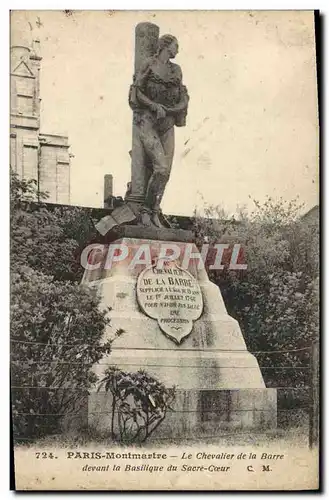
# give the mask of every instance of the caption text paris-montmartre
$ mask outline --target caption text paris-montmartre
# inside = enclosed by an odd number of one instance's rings
[[[112,452],[80,451],[66,451],[66,459],[79,459],[86,460],[95,459],[116,460],[120,459],[141,460],[152,460],[156,459],[161,460],[161,459],[165,460],[169,458],[168,454],[154,452],[150,453],[146,453],[124,452],[120,453],[111,451]],[[216,453],[196,452],[194,455],[196,459],[217,459],[222,460],[224,459],[229,460],[234,458],[236,455],[224,452]],[[192,458],[191,454],[187,454],[184,452],[182,452],[179,458],[183,459],[188,458]]]

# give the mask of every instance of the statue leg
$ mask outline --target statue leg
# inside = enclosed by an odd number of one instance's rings
[[[175,140],[174,133],[174,126],[167,131],[159,136],[163,147],[166,158],[168,177],[166,182],[161,185],[157,196],[155,204],[152,211],[152,215],[151,219],[154,225],[158,227],[170,227],[170,223],[164,216],[161,211],[160,206],[164,193],[166,185],[168,181],[171,171],[173,161]]]
[[[174,126],[164,133],[165,134],[160,135],[160,138],[163,148],[166,159],[168,182],[170,175],[173,161],[175,142],[175,137]],[[160,208],[160,204],[162,200],[164,194],[165,186],[164,184],[162,191],[158,193],[156,204],[154,208],[157,212]]]
[[[151,224],[151,214],[159,209],[160,202],[164,192],[165,187],[169,178],[171,166],[159,135],[155,128],[150,126],[144,126],[141,130],[141,134],[142,140],[146,154],[152,162],[153,167],[151,176],[148,183],[146,193],[144,207],[144,213],[142,216],[143,223],[147,224]]]

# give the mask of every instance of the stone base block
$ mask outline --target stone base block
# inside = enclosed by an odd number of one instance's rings
[[[113,349],[110,355],[103,358],[101,363],[94,366],[94,371],[101,380],[103,378],[105,369],[109,366],[114,366],[128,372],[135,372],[141,369],[160,380],[167,387],[174,386],[179,389],[213,390],[218,389],[240,389],[265,388],[258,364],[257,359],[247,351],[218,351],[214,349],[202,350],[186,345],[186,348],[174,349],[168,346],[157,349],[151,348],[134,348],[118,347],[117,343],[113,342]],[[147,328],[148,324],[141,325],[137,320],[135,326],[138,331],[143,331],[147,334],[151,334],[153,330]],[[159,334],[161,340],[167,341],[163,335]],[[222,326],[224,335],[225,322]]]
[[[263,430],[277,427],[277,413],[276,409],[277,401],[276,389],[249,389],[227,390],[190,390],[178,390],[172,410],[168,412],[164,420],[152,435],[150,439],[189,438],[219,437],[224,433],[245,430]],[[102,435],[110,435],[112,404],[111,395],[104,392],[98,393],[94,392],[89,395],[88,412],[89,427],[96,429]]]

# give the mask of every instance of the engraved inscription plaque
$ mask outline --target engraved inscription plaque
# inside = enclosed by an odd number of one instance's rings
[[[161,330],[168,337],[177,344],[181,343],[183,339],[191,333],[193,326],[193,321],[197,320],[201,316],[203,308],[203,302],[201,290],[197,280],[191,274],[174,263],[168,263],[161,268],[154,265],[148,267],[140,273],[137,283],[137,299],[142,311],[150,317],[157,320]]]

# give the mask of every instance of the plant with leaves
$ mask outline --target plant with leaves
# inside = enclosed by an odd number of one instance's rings
[[[263,206],[256,202],[256,209],[251,215],[241,210],[238,217],[230,218],[219,209],[212,207],[207,207],[207,219],[196,217],[195,224],[200,245],[206,240],[210,243],[210,247],[216,243],[240,243],[247,269],[240,271],[230,270],[227,265],[223,270],[212,270],[208,268],[209,278],[220,287],[229,313],[238,320],[243,330],[249,349],[254,350],[268,350],[269,344],[275,349],[288,349],[305,347],[317,338],[316,325],[308,323],[309,319],[314,317],[310,310],[316,300],[316,285],[319,273],[318,251],[319,237],[318,221],[306,222],[298,216],[301,207],[297,201],[286,203],[281,199],[277,201],[268,198]],[[227,263],[229,250],[224,252],[223,261]]]
[[[310,374],[309,369],[310,355],[309,348],[318,337],[319,332],[318,315],[319,293],[319,222],[315,219],[308,220],[300,216],[303,207],[296,199],[286,203],[282,198],[276,200],[268,197],[262,205],[254,199],[255,209],[251,214],[242,209],[236,217],[230,217],[219,207],[205,207],[206,218],[195,216],[195,227],[199,245],[207,241],[211,247],[217,243],[240,244],[243,251],[243,260],[247,265],[247,269],[238,271],[228,269],[230,250],[224,251],[223,262],[227,264],[223,270],[208,269],[210,279],[219,286],[229,314],[239,321],[249,351],[266,351],[266,354],[257,354],[258,362],[263,368],[263,377],[269,387],[298,387],[301,401],[305,407],[304,395],[307,394]],[[291,402],[291,398],[286,398],[288,391],[279,390],[279,397]],[[300,389],[305,387],[305,394]]]
[[[133,373],[126,372],[115,367],[109,367],[99,385],[98,392],[102,389],[111,393],[112,400],[111,423],[111,438],[122,443],[144,443],[149,437],[159,426],[163,421],[175,398],[175,387],[167,388],[159,381],[154,377],[148,374],[143,369]]]
[[[25,265],[42,272],[53,276],[55,280],[67,280],[80,282],[84,271],[80,263],[81,252],[94,236],[95,230],[92,221],[84,209],[78,207],[56,206],[46,203],[33,203],[38,195],[42,200],[46,199],[46,193],[37,193],[37,183],[33,180],[20,180],[16,174],[11,172],[11,210],[10,215],[11,239],[11,271]]]
[[[98,380],[90,368],[110,351],[111,341],[102,343],[102,337],[110,322],[106,311],[99,310],[99,299],[87,289],[70,282],[55,282],[53,278],[25,266],[19,273],[12,273],[11,302],[11,317],[12,399],[15,435],[19,437],[25,436],[29,437],[47,434],[59,429],[60,422],[65,415],[73,417],[88,393],[89,388]]]
[[[97,380],[91,369],[105,354],[110,353],[111,340],[104,343],[102,339],[110,323],[108,311],[99,309],[100,299],[96,294],[76,283],[81,279],[82,269],[79,263],[79,249],[89,237],[90,221],[80,209],[64,207],[55,208],[43,203],[34,203],[36,199],[46,199],[45,193],[37,193],[37,181],[20,179],[11,171],[11,356],[12,400],[14,437],[35,437],[59,431],[63,418],[69,415],[77,421],[76,412],[85,401],[89,389]]]

